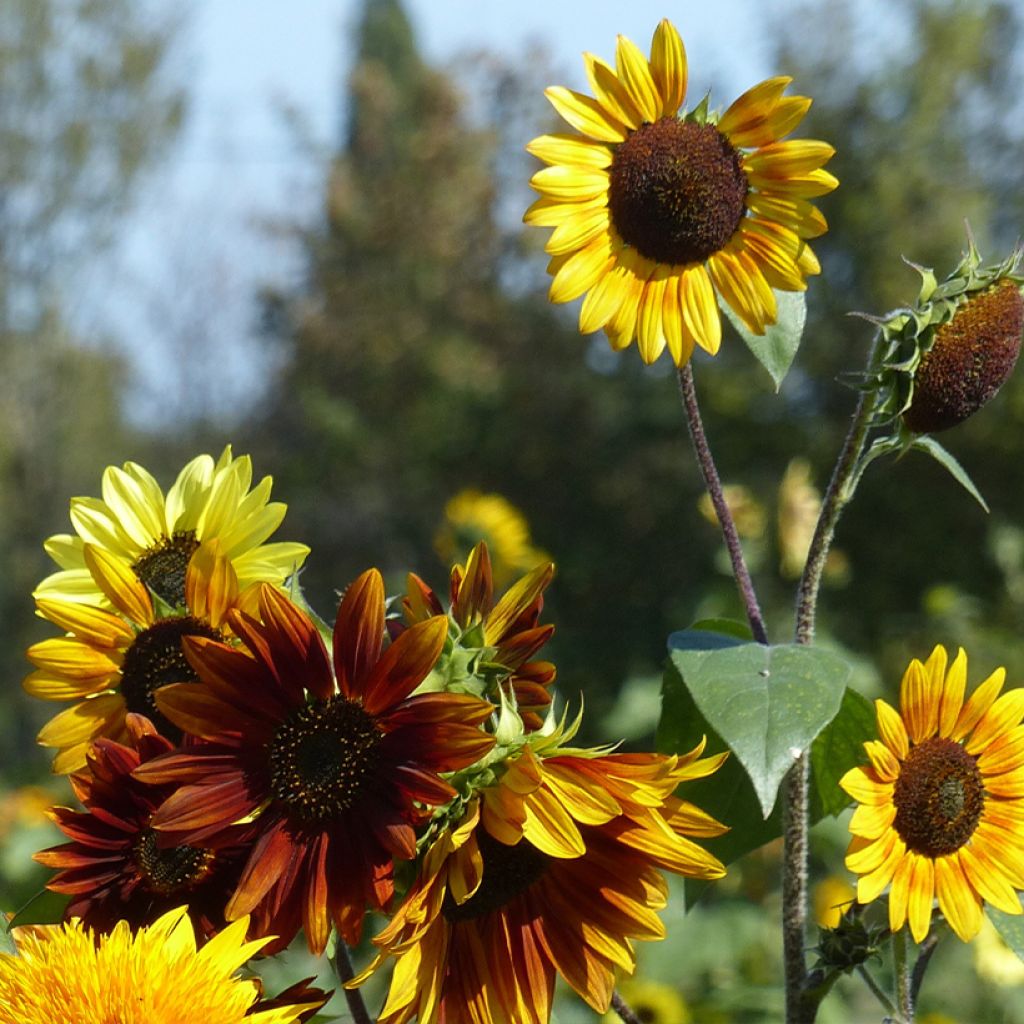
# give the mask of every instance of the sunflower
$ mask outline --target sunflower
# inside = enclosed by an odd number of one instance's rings
[[[524,216],[527,223],[555,229],[548,241],[551,302],[568,302],[588,292],[579,316],[580,331],[588,333],[604,328],[613,349],[622,350],[636,337],[642,361],[652,364],[666,346],[679,367],[688,362],[695,344],[714,355],[720,344],[721,326],[715,293],[728,304],[750,331],[760,335],[778,316],[774,290],[804,291],[807,276],[821,270],[805,240],[823,234],[828,225],[809,200],[833,190],[839,182],[821,167],[835,152],[827,143],[810,140],[779,141],[796,127],[812,103],[806,96],[782,96],[791,78],[774,77],[745,92],[718,119],[708,114],[706,101],[686,112],[687,63],[682,41],[674,26],[664,19],[655,31],[649,62],[631,41],[619,35],[615,69],[593,54],[585,54],[586,71],[595,99],[556,85],[545,92],[558,114],[581,134],[543,135],[526,148],[549,166],[534,174],[530,185],[541,195]]]
[[[78,918],[86,928],[103,933],[112,931],[119,919],[135,928],[149,923],[185,902],[198,936],[206,938],[225,926],[223,910],[240,874],[240,849],[213,850],[187,846],[161,848],[150,824],[154,811],[173,790],[168,786],[148,786],[133,778],[131,772],[141,764],[172,750],[172,743],[158,734],[148,718],[127,714],[128,746],[100,738],[88,753],[88,772],[70,778],[76,796],[86,809],[80,812],[64,807],[53,807],[49,816],[71,841],[35,854],[35,860],[59,871],[46,885],[50,890],[72,896],[64,912],[65,919]]]
[[[966,942],[980,931],[984,901],[1009,914],[1022,913],[1016,890],[1024,886],[1024,688],[1000,694],[1006,674],[1000,667],[964,701],[968,659],[962,649],[948,669],[946,649],[938,645],[924,664],[915,659],[909,664],[901,684],[899,713],[883,700],[876,701],[879,740],[865,743],[869,764],[849,770],[839,784],[859,804],[849,824],[852,837],[845,865],[858,876],[857,899],[864,904],[876,899],[890,883],[889,922],[894,932],[908,923],[915,941],[922,942],[929,929],[934,899],[955,933]]]
[[[300,568],[310,550],[306,545],[295,543],[264,543],[280,524],[286,512],[285,503],[269,502],[272,480],[266,475],[252,491],[252,466],[250,456],[233,457],[228,445],[216,463],[209,454],[199,455],[183,468],[166,496],[155,479],[140,465],[127,461],[121,469],[110,465],[102,475],[102,499],[79,497],[71,499],[70,517],[77,535],[60,534],[49,537],[43,547],[61,569],[41,581],[34,597],[103,604],[105,598],[84,561],[83,546],[88,543],[126,562],[139,580],[171,608],[183,605],[186,571],[191,556],[204,541],[218,540],[243,588],[258,580],[278,585]]]
[[[327,1002],[328,995],[305,985],[293,986],[289,1003],[261,1001],[259,981],[237,977],[238,969],[263,948],[269,940],[245,941],[248,922],[243,918],[228,927],[199,949],[186,908],[171,909],[152,924],[133,933],[126,922],[119,923],[109,935],[96,936],[77,919],[63,925],[15,929],[18,956],[0,954],[0,1024],[53,1024],[58,1021],[79,1024],[210,1024],[289,1024],[307,1020]]]
[[[441,833],[428,848],[418,878],[391,922],[373,941],[380,950],[374,962],[350,985],[360,984],[390,956],[397,958],[388,997],[379,1024],[403,1024],[415,1017],[421,1022],[547,1024],[556,972],[598,1013],[608,1010],[617,971],[632,973],[635,966],[634,940],[658,940],[666,934],[656,911],[667,905],[667,887],[661,870],[712,880],[726,873],[718,860],[687,837],[716,837],[727,829],[695,806],[671,795],[680,782],[709,775],[721,764],[723,756],[698,760],[702,746],[683,757],[562,750],[544,758],[529,744],[510,762],[497,784],[483,789],[467,803],[463,817]]]
[[[383,650],[385,603],[381,574],[369,569],[349,587],[339,609],[333,637],[333,663],[313,622],[277,590],[265,585],[259,587],[259,620],[236,612],[231,621],[248,652],[201,636],[186,640],[186,650],[204,686],[174,685],[160,690],[156,703],[172,722],[207,743],[149,761],[134,772],[143,782],[181,785],[153,816],[152,826],[179,844],[216,848],[242,826],[251,852],[225,913],[230,920],[251,912],[257,934],[276,933],[280,949],[303,927],[312,952],[325,950],[332,920],[348,943],[357,942],[366,907],[383,908],[394,894],[393,861],[416,856],[415,827],[456,793],[438,774],[470,766],[495,743],[478,728],[493,706],[470,696],[438,693],[409,696],[435,665],[447,632],[445,619],[437,616],[410,628]]]
[[[510,587],[499,600],[495,601],[493,571],[487,544],[481,540],[471,551],[464,566],[457,563],[450,572],[450,621],[455,644],[443,660],[441,686],[455,692],[471,692],[497,700],[499,688],[512,691],[518,711],[529,728],[539,728],[552,699],[550,689],[557,672],[552,662],[531,660],[553,635],[554,625],[539,626],[544,591],[554,575],[554,564],[544,561]],[[401,600],[407,623],[416,623],[445,612],[435,592],[415,574],[409,574],[407,595]],[[400,624],[391,627],[398,632]]]
[[[500,586],[508,585],[518,573],[527,572],[550,559],[544,552],[534,547],[531,541],[529,526],[521,511],[500,494],[484,493],[474,489],[466,489],[453,496],[445,506],[443,524],[435,536],[434,545],[439,556],[450,566],[464,551],[482,541],[487,543],[491,559],[491,567],[495,583]]]
[[[59,713],[40,730],[38,743],[58,749],[52,769],[60,774],[83,769],[89,745],[102,735],[121,742],[127,741],[125,714],[135,712],[149,717],[163,735],[176,742],[182,733],[159,712],[154,700],[155,689],[172,682],[196,681],[196,674],[186,659],[182,644],[185,636],[228,637],[227,611],[255,593],[240,594],[233,568],[215,541],[203,544],[190,559],[185,578],[181,614],[157,615],[150,594],[127,564],[103,549],[87,544],[82,549],[83,561],[112,610],[83,602],[36,597],[38,613],[67,632],[65,636],[46,639],[29,647],[25,654],[37,669],[26,677],[22,685],[31,695],[50,701],[76,700],[73,706]]]

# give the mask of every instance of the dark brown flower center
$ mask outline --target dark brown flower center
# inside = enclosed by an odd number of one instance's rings
[[[971,838],[980,819],[984,804],[984,788],[976,761],[960,744],[945,738],[935,737],[913,747],[901,767],[894,791],[894,801],[897,811],[893,827],[911,850],[933,858],[950,854],[960,848]]]
[[[137,577],[172,608],[185,606],[185,581],[189,561],[200,545],[194,530],[176,532],[170,537],[164,537],[144,551],[131,566]]]
[[[744,214],[748,184],[739,155],[723,134],[713,126],[666,117],[654,123],[645,123],[616,148],[610,172],[609,206],[612,222],[624,241],[646,258],[665,264],[686,264],[703,261],[724,247],[737,229]]]
[[[477,829],[477,839],[483,863],[482,881],[475,894],[463,904],[457,905],[450,895],[446,895],[442,910],[451,923],[476,919],[501,908],[540,879],[547,871],[551,859],[525,839],[511,847],[494,839],[483,827]]]
[[[145,715],[152,720],[159,732],[175,743],[181,738],[181,730],[168,721],[158,709],[153,696],[155,690],[170,683],[198,681],[198,677],[183,653],[182,638],[188,636],[198,636],[222,641],[224,637],[221,633],[199,619],[189,616],[159,620],[138,634],[125,652],[122,668],[120,689],[129,711]]]
[[[339,816],[353,806],[375,774],[379,761],[379,749],[383,736],[373,717],[358,704],[342,697],[335,697],[328,701],[318,701],[302,707],[278,727],[270,746],[271,789],[275,797],[285,803],[301,821],[320,822]]]
[[[204,881],[211,873],[215,858],[213,850],[185,845],[160,849],[157,844],[157,835],[154,829],[147,828],[140,833],[133,850],[136,865],[147,886],[151,891],[161,895],[171,895],[192,890]]]

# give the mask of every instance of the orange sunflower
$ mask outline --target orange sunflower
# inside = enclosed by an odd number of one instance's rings
[[[52,771],[65,774],[84,768],[88,747],[101,735],[123,743],[129,740],[124,718],[129,711],[148,716],[163,735],[176,742],[182,733],[158,711],[153,692],[167,683],[193,681],[198,678],[184,655],[183,638],[192,635],[224,640],[229,634],[226,622],[228,610],[251,599],[255,591],[240,595],[235,572],[215,541],[202,546],[191,556],[185,578],[182,614],[157,615],[149,592],[126,563],[100,548],[83,545],[83,562],[113,610],[76,601],[37,597],[37,612],[67,633],[32,645],[25,653],[36,669],[22,683],[27,692],[44,700],[77,702],[51,719],[38,734],[38,743],[57,749]]]
[[[539,728],[552,699],[550,689],[556,677],[556,667],[549,661],[532,660],[554,632],[554,625],[538,625],[543,606],[543,593],[554,575],[554,564],[545,561],[510,587],[499,600],[495,601],[492,567],[487,544],[481,541],[471,551],[465,565],[454,565],[450,578],[450,618],[455,648],[462,657],[447,657],[445,687],[456,692],[463,689],[496,699],[498,686],[512,690],[518,711],[528,728]],[[445,612],[435,592],[417,575],[409,573],[407,594],[401,602],[407,622],[416,623]],[[399,632],[401,623],[392,626]]]
[[[350,984],[359,984],[392,955],[397,961],[380,1024],[402,1024],[412,1019],[449,1024],[548,1024],[556,972],[597,1012],[608,1010],[617,972],[632,973],[635,966],[634,940],[661,940],[666,932],[656,912],[668,902],[663,870],[710,880],[725,875],[721,862],[687,837],[714,837],[727,829],[691,804],[671,795],[679,783],[713,773],[725,755],[698,760],[702,746],[683,757],[562,750],[542,758],[527,744],[498,781],[468,801],[464,815],[430,844],[417,879],[392,921],[373,941],[381,949],[374,963]]]
[[[590,53],[584,61],[594,98],[556,85],[545,92],[556,110],[579,134],[544,135],[531,141],[527,150],[549,165],[534,175],[530,184],[541,196],[524,215],[526,223],[555,228],[545,247],[551,258],[551,301],[562,304],[587,293],[578,320],[583,334],[604,329],[614,350],[626,348],[635,337],[644,363],[653,363],[667,346],[676,365],[685,365],[696,345],[713,354],[720,348],[721,326],[715,293],[753,333],[760,334],[777,319],[774,290],[804,291],[807,277],[821,270],[806,241],[827,231],[825,219],[809,200],[833,190],[839,182],[822,167],[835,152],[829,144],[812,140],[781,140],[797,126],[812,102],[808,97],[783,95],[790,77],[770,78],[743,94],[719,118],[708,113],[706,101],[686,111],[687,61],[682,41],[673,25],[664,19],[655,31],[649,59],[627,38],[618,36],[615,68]]]
[[[416,827],[457,793],[439,774],[470,766],[495,743],[478,727],[493,711],[491,704],[470,696],[441,693],[411,695],[437,661],[447,631],[445,618],[434,617],[407,630],[385,649],[385,597],[380,573],[369,569],[348,588],[337,615],[331,659],[312,620],[272,586],[259,587],[259,620],[237,612],[230,619],[246,650],[203,637],[189,638],[185,648],[204,686],[174,685],[158,691],[157,706],[185,732],[207,742],[141,764],[134,775],[147,783],[179,785],[151,820],[166,842],[216,849],[242,827],[251,852],[225,914],[229,921],[251,912],[255,933],[281,936],[269,949],[282,949],[303,926],[310,949],[319,954],[327,946],[332,920],[347,943],[357,943],[365,909],[385,907],[394,892],[394,860],[416,856]]]
[[[938,645],[925,663],[911,661],[901,683],[899,713],[882,699],[875,702],[879,740],[865,743],[869,764],[848,771],[839,784],[858,804],[850,823],[852,837],[845,865],[859,876],[857,894],[860,903],[872,902],[889,886],[889,920],[894,932],[908,923],[915,941],[923,941],[929,929],[934,900],[957,936],[968,942],[981,928],[983,902],[1011,914],[1022,913],[1017,891],[1024,885],[1024,688],[1000,694],[1006,674],[1000,667],[964,701],[968,660],[962,648],[947,672],[947,652]]]

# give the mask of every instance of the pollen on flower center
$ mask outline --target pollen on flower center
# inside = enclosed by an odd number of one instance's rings
[[[154,829],[147,828],[141,832],[133,848],[135,862],[149,889],[159,895],[169,895],[186,892],[194,888],[207,878],[212,871],[215,855],[212,850],[184,845],[161,849],[157,844],[157,835]]]
[[[341,696],[327,701],[318,701],[300,708],[277,729],[270,746],[271,789],[275,797],[284,802],[299,819],[306,822],[320,822],[337,816],[352,807],[373,775],[379,759],[379,749],[383,736],[373,717],[358,704]]]
[[[894,803],[896,807],[895,829],[910,849],[933,858],[950,854],[965,844],[973,834],[982,814],[984,802],[984,788],[976,760],[959,744],[943,737],[935,737],[913,747],[903,764],[894,789]]]
[[[140,581],[150,588],[171,607],[180,607],[185,605],[185,581],[189,561],[200,545],[194,530],[176,532],[170,537],[163,537],[141,554],[131,566]]]
[[[182,645],[183,636],[199,636],[222,641],[224,635],[199,619],[189,616],[160,620],[138,634],[125,652],[121,672],[120,690],[129,711],[145,715],[156,725],[159,732],[175,743],[182,736],[181,731],[171,724],[157,708],[153,694],[156,689],[172,683],[198,681],[198,676],[185,657]]]
[[[491,837],[484,828],[476,833],[483,862],[482,882],[472,897],[461,905],[455,903],[450,894],[446,896],[442,909],[445,916],[450,922],[473,920],[501,908],[540,879],[547,871],[551,858],[540,851],[525,839],[513,846],[508,846]]]
[[[736,230],[745,212],[748,183],[739,154],[716,127],[667,117],[643,125],[616,148],[610,172],[609,205],[612,222],[624,241],[650,260],[669,265],[699,263],[724,247]]]

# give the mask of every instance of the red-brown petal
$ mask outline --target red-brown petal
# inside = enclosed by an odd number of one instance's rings
[[[437,616],[411,627],[395,640],[370,671],[362,688],[363,705],[370,714],[377,714],[391,707],[409,695],[429,673],[439,659],[447,634],[447,617]]]
[[[338,611],[333,637],[333,657],[339,688],[343,695],[351,697],[360,695],[362,680],[379,659],[384,636],[385,598],[383,580],[378,570],[371,568],[358,577],[347,589]]]

